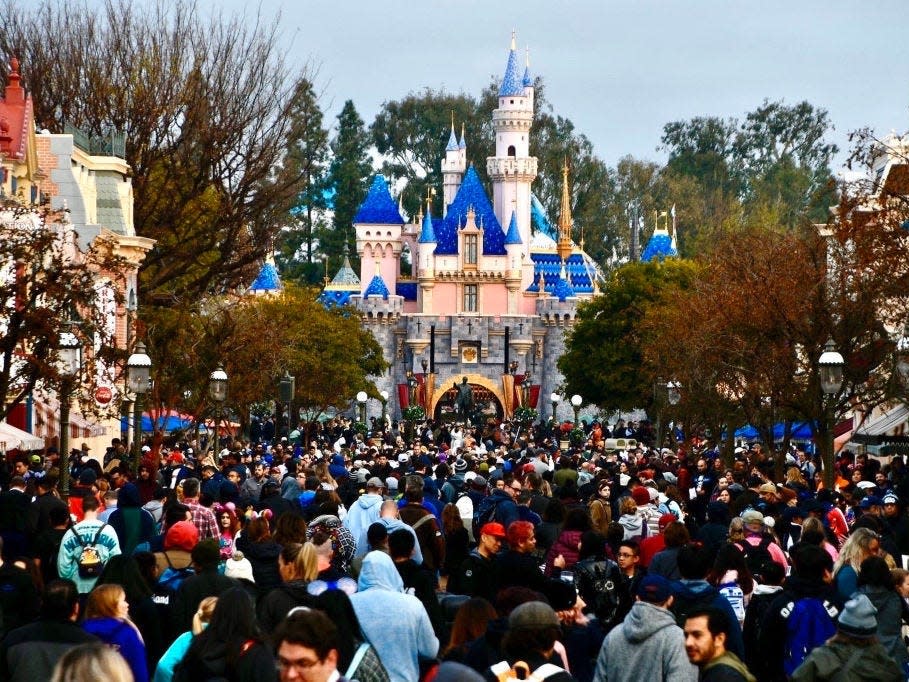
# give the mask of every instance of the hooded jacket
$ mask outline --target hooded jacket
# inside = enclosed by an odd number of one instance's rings
[[[643,518],[636,514],[626,514],[619,517],[618,522],[624,529],[623,540],[634,539],[641,539],[646,536],[645,526]]]
[[[415,596],[403,593],[403,581],[390,557],[381,551],[372,551],[364,559],[358,581],[358,592],[352,595],[350,599],[364,635],[376,651],[388,672],[391,682],[410,682],[419,679],[419,658],[434,658],[438,653],[439,641],[433,632],[432,626],[423,604]]]
[[[732,653],[728,651],[711,661],[703,668],[701,676],[701,682],[726,682],[737,679],[736,674],[748,682],[756,682],[756,679],[742,661]]]
[[[597,661],[594,679],[612,682],[666,681],[677,682],[697,682],[699,670],[689,662],[686,652],[684,634],[671,612],[664,608],[645,602],[637,601],[632,607],[625,620],[608,634],[601,648]]]
[[[258,619],[263,632],[270,636],[279,623],[283,620],[291,609],[299,606],[316,607],[315,600],[308,591],[308,582],[300,580],[293,580],[272,589],[260,599],[257,608]]]
[[[111,514],[108,522],[114,529],[118,537],[122,553],[131,555],[139,545],[149,543],[155,535],[155,522],[150,512],[140,507],[142,503],[139,490],[135,484],[127,483],[118,491],[117,502],[117,507]]]
[[[812,682],[824,680],[837,680],[841,682],[861,682],[872,680],[879,682],[898,682],[904,680],[904,675],[898,664],[891,658],[879,643],[861,648],[861,652],[855,660],[850,660],[857,652],[856,647],[833,640],[814,649],[794,672],[791,678],[792,682]]]
[[[745,657],[743,637],[739,621],[729,601],[714,587],[705,580],[682,580],[672,585],[675,599],[671,609],[680,623],[686,614],[695,608],[708,607],[716,608],[723,611],[730,620],[730,629],[726,648],[741,659]]]
[[[372,523],[378,521],[383,498],[380,494],[367,492],[361,495],[350,508],[347,515],[343,521],[343,525],[347,528],[358,543],[361,536],[365,538],[367,530]]]
[[[118,618],[105,617],[88,619],[82,624],[85,631],[97,637],[118,651],[127,662],[133,674],[135,682],[148,682],[148,670],[146,660],[144,644],[135,627],[128,622]]]

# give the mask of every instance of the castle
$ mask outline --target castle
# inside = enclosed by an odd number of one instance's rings
[[[594,295],[602,275],[593,260],[573,240],[567,167],[563,171],[561,207],[557,228],[551,227],[531,189],[537,173],[537,160],[529,151],[534,114],[534,88],[528,65],[521,66],[513,38],[492,119],[496,136],[495,155],[486,159],[487,172],[493,188],[490,200],[474,167],[467,162],[467,145],[463,128],[459,140],[453,124],[442,163],[444,214],[431,216],[430,204],[411,221],[404,220],[383,176],[377,174],[353,221],[361,267],[358,276],[347,261],[320,295],[325,305],[351,305],[383,348],[391,369],[376,381],[378,390],[389,392],[389,413],[397,415],[410,404],[420,404],[430,416],[444,419],[453,412],[454,384],[466,378],[473,390],[474,404],[488,417],[510,417],[519,405],[535,407],[544,418],[552,415],[550,396],[564,381],[555,363],[564,351],[566,332],[574,322],[579,302]],[[571,414],[571,405],[562,404],[559,417]],[[380,411],[371,404],[370,414]]]

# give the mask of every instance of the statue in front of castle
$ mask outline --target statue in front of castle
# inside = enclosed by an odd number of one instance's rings
[[[463,377],[460,385],[455,383],[453,386],[457,393],[454,402],[455,409],[458,415],[458,418],[464,421],[468,421],[473,411],[474,404],[472,387],[469,385],[467,377]]]

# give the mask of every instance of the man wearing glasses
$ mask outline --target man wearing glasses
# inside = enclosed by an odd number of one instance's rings
[[[306,609],[294,609],[275,631],[276,655],[281,682],[331,682],[345,680],[337,670],[339,644],[338,630],[334,623],[321,611]]]

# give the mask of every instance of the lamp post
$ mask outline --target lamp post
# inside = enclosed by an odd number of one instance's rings
[[[382,408],[381,419],[384,430],[386,419],[387,407],[387,403],[389,398],[389,394],[387,390],[383,390],[379,393],[381,400]]]
[[[228,376],[220,365],[216,370],[211,373],[209,379],[209,397],[215,403],[216,407],[214,430],[214,439],[213,452],[220,451],[220,426],[222,409],[227,397],[227,392]]]
[[[279,385],[280,398],[282,402],[286,407],[288,415],[288,438],[292,428],[290,422],[291,419],[293,399],[295,394],[295,377],[291,375],[287,370],[284,375],[280,380]]]
[[[833,428],[835,397],[841,389],[843,381],[843,370],[845,363],[842,355],[836,350],[833,340],[829,339],[822,354],[818,360],[818,368],[821,390],[826,398],[825,403],[825,444],[823,456],[823,473],[825,490],[833,490],[834,480],[833,462],[834,458],[834,450]]]
[[[581,406],[583,402],[583,398],[578,394],[574,394],[570,400],[573,409],[574,415],[574,426],[576,429],[579,425],[579,411]]]
[[[146,353],[145,345],[140,342],[136,344],[135,351],[129,358],[127,362],[127,385],[129,390],[135,394],[133,434],[133,448],[134,452],[132,466],[133,474],[137,479],[141,453],[141,422],[143,397],[150,387],[150,376],[152,365],[151,359]]]
[[[555,425],[557,421],[557,408],[560,401],[562,397],[556,392],[551,392],[550,398],[552,409],[552,416],[553,424]]]
[[[359,406],[359,421],[365,425],[366,421],[366,404],[368,397],[367,393],[364,391],[359,391],[356,395],[356,400]]]
[[[668,385],[662,377],[657,377],[654,383],[653,393],[655,412],[655,447],[659,450],[662,446],[662,412],[664,403],[666,399],[667,387]]]
[[[61,378],[60,399],[60,436],[59,440],[60,472],[60,493],[63,498],[68,498],[70,481],[69,442],[70,414],[70,399],[74,381],[81,370],[81,345],[76,335],[71,332],[65,332],[60,335],[59,344],[59,366]]]

